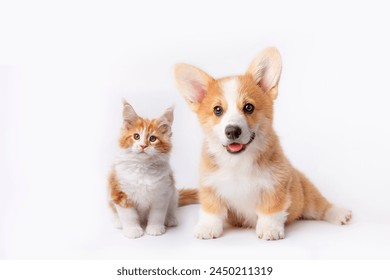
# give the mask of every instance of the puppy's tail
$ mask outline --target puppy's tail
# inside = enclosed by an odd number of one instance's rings
[[[198,189],[180,189],[178,190],[179,194],[179,207],[191,204],[195,204],[199,203]]]

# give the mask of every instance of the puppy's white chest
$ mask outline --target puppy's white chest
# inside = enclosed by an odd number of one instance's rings
[[[256,209],[260,201],[260,195],[261,191],[273,189],[273,184],[272,175],[269,170],[261,170],[256,163],[244,159],[222,165],[217,171],[205,174],[203,177],[203,185],[213,187],[221,198],[225,200],[229,208],[234,211],[243,218],[250,224],[254,226],[257,220]]]

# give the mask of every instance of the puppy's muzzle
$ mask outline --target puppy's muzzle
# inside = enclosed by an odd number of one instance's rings
[[[225,134],[228,139],[233,141],[239,138],[242,132],[241,128],[237,126],[229,125],[225,128]]]

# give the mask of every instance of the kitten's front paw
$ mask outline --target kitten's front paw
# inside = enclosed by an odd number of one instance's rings
[[[114,217],[113,219],[112,217],[112,223],[114,227],[114,228],[121,229],[122,229],[122,224],[119,218],[118,217]]]
[[[165,226],[163,225],[148,225],[146,228],[146,232],[148,235],[152,235],[155,236],[164,234],[166,231]]]
[[[325,220],[331,223],[337,224],[340,225],[345,225],[349,223],[352,218],[352,212],[349,210],[335,206],[332,206],[326,213],[324,219]]]
[[[165,225],[168,227],[173,227],[177,226],[178,222],[175,216],[167,216],[166,220],[165,221]]]
[[[210,239],[217,238],[221,236],[223,232],[223,224],[198,224],[195,229],[195,237],[199,239]]]
[[[127,227],[123,229],[123,233],[126,237],[134,239],[137,238],[141,237],[143,234],[143,229],[141,227],[137,226],[138,227]]]

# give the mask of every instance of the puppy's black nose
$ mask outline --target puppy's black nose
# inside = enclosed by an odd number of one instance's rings
[[[236,126],[228,125],[225,129],[225,134],[228,139],[233,140],[238,139],[240,137],[241,133],[242,132],[240,127]]]

